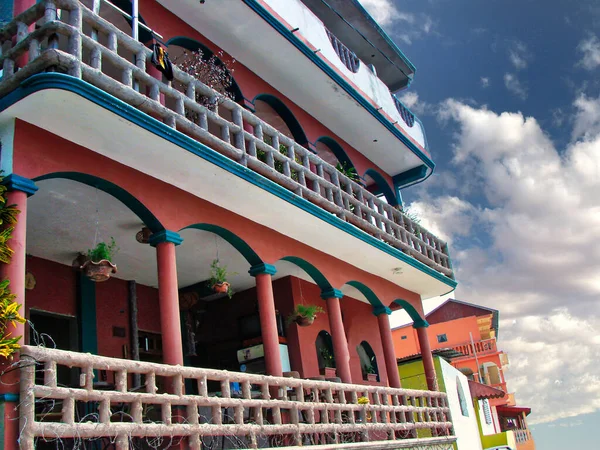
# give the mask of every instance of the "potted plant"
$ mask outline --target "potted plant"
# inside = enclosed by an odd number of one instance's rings
[[[309,326],[313,324],[316,314],[325,312],[320,306],[312,305],[304,305],[300,304],[295,307],[293,312],[288,316],[287,321],[288,326],[294,323],[300,326]]]
[[[319,351],[325,367],[322,368],[322,374],[327,378],[332,378],[336,376],[335,361],[334,357],[327,347],[321,347]]]
[[[234,272],[229,273],[226,265],[221,265],[219,259],[212,260],[211,267],[210,278],[208,283],[211,289],[216,293],[225,293],[231,298],[233,294],[230,284],[227,280],[229,276],[232,276],[238,274]]]
[[[364,371],[366,375],[367,381],[372,382],[377,382],[377,373],[373,365],[369,364],[364,366]]]
[[[115,240],[111,237],[110,243],[102,242],[98,243],[94,248],[88,250],[85,260],[80,267],[84,272],[87,277],[96,282],[100,282],[108,280],[112,274],[117,273],[117,267],[112,261],[118,250]]]

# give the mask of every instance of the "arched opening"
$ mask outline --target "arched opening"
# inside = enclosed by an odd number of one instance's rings
[[[415,307],[405,300],[401,299],[397,299],[393,302],[400,306],[408,313],[410,317],[413,321],[413,328],[429,327],[429,325],[425,319],[421,317],[419,313],[416,311]]]
[[[200,58],[203,62],[213,64],[218,68],[222,68],[226,79],[230,80],[224,88],[226,92],[226,96],[238,103],[243,103],[244,98],[241,90],[231,73],[231,63],[221,58],[222,54],[216,54],[206,46],[197,40],[182,36],[178,36],[167,41],[169,56],[174,64],[182,63],[186,57],[190,57],[190,53],[197,53]],[[215,72],[211,72],[206,70],[199,70],[195,76],[199,80],[210,87],[218,88],[214,85],[215,81]]]
[[[281,133],[290,138],[303,147],[308,148],[308,140],[300,124],[291,111],[283,102],[273,95],[267,94],[259,94],[253,101],[256,115]]]
[[[376,356],[372,348],[368,342],[363,341],[356,347],[361,366],[361,370],[364,380],[375,381],[379,381],[379,373]]]
[[[365,173],[363,178],[367,189],[372,193],[393,206],[398,206],[399,204],[397,197],[384,178],[380,173],[373,169],[368,169]]]
[[[333,348],[333,344],[331,336],[327,331],[323,330],[319,332],[315,341],[315,345],[317,356],[319,370],[323,371],[328,368],[334,369],[336,367]]]
[[[322,293],[332,291],[333,287],[324,275],[313,265],[307,261],[301,258],[293,256],[287,256],[280,259],[279,261],[284,261],[290,263],[294,265],[300,269],[320,288]]]
[[[345,284],[341,289],[345,296],[347,296],[359,299],[364,299],[368,301],[373,308],[374,313],[378,313],[385,309],[385,306],[371,289],[367,286],[361,282],[352,280],[345,283]]]

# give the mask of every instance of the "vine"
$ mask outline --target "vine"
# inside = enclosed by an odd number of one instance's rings
[[[11,336],[8,330],[9,323],[14,327],[18,323],[25,323],[25,319],[20,315],[19,310],[22,305],[16,302],[16,295],[11,292],[9,288],[10,279],[0,280],[0,356],[7,358],[12,358],[12,356],[20,347],[19,342],[22,336]],[[0,233],[0,263],[5,264],[9,264],[14,252],[8,245],[7,241],[12,237],[12,233],[17,220],[17,216],[20,212],[15,205],[7,205],[6,186],[0,184],[0,226],[5,227]],[[0,176],[0,183],[4,178]]]

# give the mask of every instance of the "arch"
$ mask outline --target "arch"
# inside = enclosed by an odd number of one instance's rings
[[[378,368],[376,355],[369,343],[366,341],[362,341],[356,348],[358,354],[361,367],[361,371],[364,379],[367,379],[367,375],[370,373],[375,373],[379,379],[379,372]]]
[[[413,321],[413,328],[419,328],[428,327],[429,325],[425,319],[421,317],[419,313],[416,311],[415,307],[405,300],[397,299],[393,302],[400,306],[408,313],[410,317]]]
[[[204,223],[197,223],[185,227],[178,231],[181,231],[188,229],[195,229],[203,231],[207,231],[216,234],[227,241],[230,244],[247,260],[251,267],[264,263],[258,255],[245,241],[232,232],[217,225]]]
[[[319,369],[323,369],[326,367],[330,367],[335,368],[336,364],[334,355],[333,344],[331,336],[327,331],[321,330],[318,334],[315,340],[315,349],[317,354],[317,358]]]
[[[265,102],[281,117],[291,132],[294,141],[303,147],[308,148],[308,140],[305,133],[300,124],[289,108],[278,98],[270,94],[259,94],[253,99],[252,103],[255,104],[257,100]]]
[[[202,59],[205,61],[214,56],[217,65],[221,65],[225,66],[228,74],[231,78],[232,82],[231,86],[227,89],[233,96],[233,101],[240,103],[244,102],[244,97],[239,86],[221,59],[216,56],[212,50],[197,40],[183,36],[177,36],[170,39],[166,42],[167,47],[174,45],[181,47],[192,52],[195,52],[199,50],[202,52]]]
[[[349,281],[344,284],[346,284],[353,287],[363,294],[368,301],[373,306],[374,310],[386,308],[384,304],[383,304],[372,290],[361,282],[355,281]]]
[[[99,189],[117,199],[127,207],[142,220],[142,222],[154,233],[165,229],[161,223],[147,207],[131,194],[124,189],[111,182],[93,175],[77,172],[54,172],[34,178],[34,181],[40,181],[52,179],[66,179],[78,182]]]
[[[326,292],[334,290],[332,286],[327,279],[315,266],[303,259],[298,257],[292,256],[287,256],[280,259],[280,261],[286,261],[291,263],[295,265],[306,272],[320,288],[322,292]]]
[[[375,182],[378,188],[378,192],[384,195],[388,203],[393,206],[398,206],[399,203],[397,197],[384,178],[379,172],[374,169],[370,168],[365,171],[363,178],[367,176],[371,177]]]
[[[320,142],[327,146],[335,156],[339,162],[349,168],[353,168],[356,170],[352,162],[342,147],[337,141],[330,137],[326,136],[320,136],[314,143]]]

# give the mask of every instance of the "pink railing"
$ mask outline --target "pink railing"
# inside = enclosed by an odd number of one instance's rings
[[[490,339],[474,342],[474,348],[472,342],[468,342],[454,346],[452,348],[466,356],[473,356],[475,352],[479,355],[491,354],[497,352],[496,338]]]

